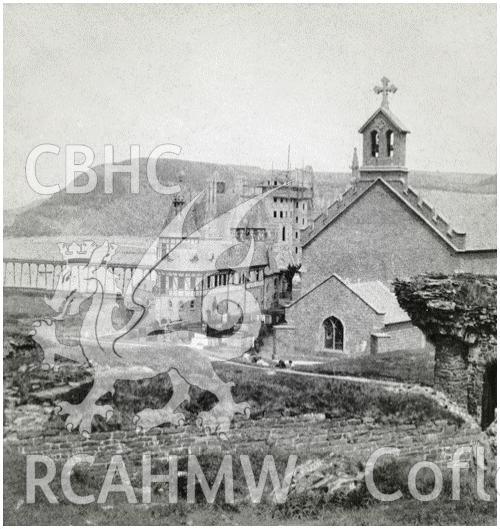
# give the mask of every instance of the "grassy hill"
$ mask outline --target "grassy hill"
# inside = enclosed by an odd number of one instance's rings
[[[114,193],[105,195],[103,187],[105,166],[101,165],[94,168],[98,176],[98,184],[93,192],[86,194],[69,194],[64,190],[42,201],[36,201],[26,207],[4,211],[4,235],[8,237],[52,236],[57,235],[86,235],[90,233],[97,235],[120,235],[154,237],[159,233],[171,215],[170,209],[172,200],[171,196],[159,194],[152,189],[146,177],[146,159],[140,159],[140,194],[130,193],[130,176],[125,173],[114,175]],[[229,165],[173,159],[160,159],[157,165],[157,174],[160,183],[164,185],[180,184],[186,199],[205,188],[216,172],[218,181],[226,182],[226,192],[219,196],[219,212],[226,211],[241,199],[243,181],[256,183],[270,177],[272,172],[258,167]],[[480,193],[496,193],[496,175],[437,173],[416,171],[410,173],[409,180],[414,187],[421,188]],[[350,173],[316,172],[315,177],[315,194],[321,201],[320,207],[325,207],[349,185]],[[76,183],[85,183],[86,175],[79,175]],[[200,211],[204,208],[201,202]]]

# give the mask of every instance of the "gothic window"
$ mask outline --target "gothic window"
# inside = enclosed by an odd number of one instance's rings
[[[386,133],[386,138],[387,156],[392,158],[394,154],[394,134],[392,130],[388,130]]]
[[[324,338],[324,348],[331,350],[338,350],[342,351],[344,347],[344,332],[342,322],[333,316],[328,318],[323,322]]]
[[[377,158],[379,155],[379,135],[378,131],[374,130],[371,133],[371,156]]]

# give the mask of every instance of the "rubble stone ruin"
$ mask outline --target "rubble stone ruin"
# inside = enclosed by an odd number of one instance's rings
[[[434,382],[435,388],[445,393],[478,421],[484,430],[495,420],[496,404],[496,285],[496,277],[470,274],[454,274],[452,275],[420,275],[408,280],[394,280],[395,292],[400,305],[409,315],[414,325],[420,328],[435,347],[435,359]]]

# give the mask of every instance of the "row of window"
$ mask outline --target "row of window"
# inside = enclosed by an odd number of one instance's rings
[[[286,202],[284,203],[288,203],[289,199],[292,203],[293,201],[293,199],[282,198],[274,197],[274,203],[277,203],[278,201],[281,203]],[[299,203],[296,199],[295,202],[295,208],[299,209]],[[305,210],[305,206],[306,206],[305,202],[302,202],[302,209]]]
[[[224,272],[211,275],[205,278],[202,285],[200,278],[196,276],[188,276],[176,275],[177,283],[175,290],[180,291],[185,290],[188,284],[191,291],[203,288],[204,290],[221,286],[225,286],[229,284],[242,284],[244,281],[244,275],[237,272]],[[170,291],[174,290],[174,276],[159,272],[159,284],[160,294],[165,294],[167,291],[167,284]],[[264,268],[256,270],[251,270],[247,276],[247,282],[252,283],[256,281],[262,281],[264,278]]]
[[[280,210],[279,213],[279,218],[287,218],[288,216],[288,212],[286,211],[284,212]],[[278,218],[278,211],[274,210],[273,212],[273,216],[274,218]],[[295,218],[295,223],[299,224],[299,218],[297,215]],[[305,223],[305,218],[302,218],[302,225],[306,224]],[[291,214],[290,217],[292,216]]]

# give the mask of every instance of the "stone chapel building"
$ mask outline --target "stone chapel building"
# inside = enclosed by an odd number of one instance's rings
[[[411,324],[408,315],[400,308],[392,290],[392,280],[429,272],[452,273],[458,271],[496,275],[496,214],[495,201],[490,201],[477,208],[471,208],[465,213],[453,207],[447,207],[447,218],[408,184],[408,170],[405,165],[406,141],[409,130],[389,109],[388,94],[397,90],[383,77],[381,86],[374,89],[382,95],[382,104],[359,129],[363,137],[362,167],[358,167],[356,152],[352,167],[354,179],[352,185],[302,233],[302,261],[300,293],[285,309],[285,324],[276,328],[276,356],[283,358],[288,356],[327,356],[335,351],[353,355],[424,348],[427,342],[421,332]]]

